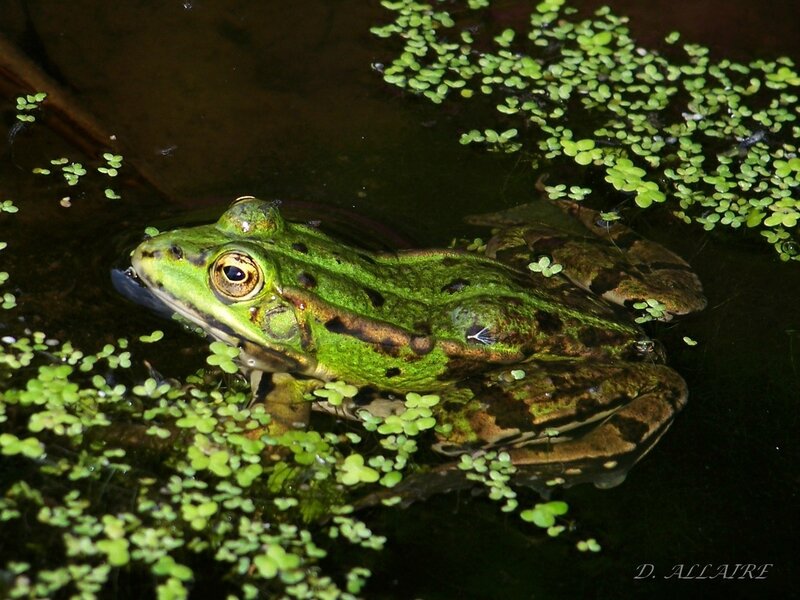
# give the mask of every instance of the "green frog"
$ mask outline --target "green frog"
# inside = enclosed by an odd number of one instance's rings
[[[619,305],[654,298],[664,304],[664,318],[700,310],[705,304],[699,280],[684,261],[658,244],[644,240],[622,224],[603,221],[598,213],[568,201],[560,206],[584,225],[587,236],[575,236],[529,220],[512,211],[472,219],[496,229],[482,254],[454,248],[373,252],[342,244],[312,225],[285,222],[275,204],[248,196],[237,199],[215,224],[164,232],[141,243],[131,255],[134,273],[159,301],[215,338],[240,348],[240,369],[250,377],[256,399],[266,403],[278,431],[306,425],[310,405],[355,418],[364,409],[385,415],[403,409],[401,397],[408,392],[436,393],[441,397],[435,413],[438,425],[434,449],[450,456],[492,447],[506,450],[517,467],[531,479],[592,480],[597,485],[614,483],[659,439],[688,398],[684,380],[664,363],[660,349]],[[343,380],[366,390],[341,408],[307,400],[307,392],[331,380]],[[564,269],[548,278],[527,268],[531,261],[545,255]]]

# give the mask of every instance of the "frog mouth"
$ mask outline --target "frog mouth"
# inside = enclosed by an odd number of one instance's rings
[[[110,273],[112,284],[116,291],[135,304],[142,306],[164,318],[170,318],[175,312],[154,294],[152,289],[148,287],[132,266],[129,266],[125,269],[113,268]]]
[[[112,269],[112,282],[116,290],[133,302],[143,306],[167,319],[171,319],[176,315],[192,326],[200,327],[209,337],[240,349],[239,363],[245,371],[290,372],[304,372],[313,371],[316,365],[312,364],[302,364],[280,351],[271,349],[237,334],[233,329],[213,318],[204,316],[190,305],[180,302],[167,292],[148,283],[147,279],[139,274],[133,266],[129,266],[126,270]]]
[[[177,315],[192,324],[200,327],[212,337],[230,345],[238,346],[241,339],[234,331],[225,325],[213,319],[201,316],[197,310],[183,302],[179,302],[169,293],[150,284],[147,279],[138,273],[134,266],[129,266],[125,271],[112,270],[112,281],[115,287],[119,292],[130,300],[149,309],[166,318],[170,318]]]

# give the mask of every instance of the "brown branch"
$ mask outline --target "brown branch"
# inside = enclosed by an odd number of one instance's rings
[[[0,34],[0,94],[10,97],[46,91],[47,97],[43,104],[46,109],[42,118],[48,127],[89,156],[97,156],[109,150],[115,153],[125,155],[125,164],[131,167],[137,178],[165,198],[171,197],[170,193],[160,180],[143,161],[129,158],[124,151],[124,145],[114,138],[95,117],[81,107],[73,95],[66,90],[4,37]]]

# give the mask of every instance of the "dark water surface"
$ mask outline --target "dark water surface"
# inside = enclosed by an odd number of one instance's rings
[[[369,65],[392,59],[392,44],[369,35],[368,28],[390,18],[377,2],[342,1],[270,2],[196,2],[0,2],[0,30],[63,84],[127,146],[126,156],[147,163],[170,200],[146,189],[120,186],[121,202],[74,195],[71,209],[57,204],[65,191],[51,180],[34,180],[29,171],[69,148],[42,127],[22,132],[4,146],[0,167],[3,194],[22,207],[18,215],[0,217],[3,238],[11,244],[3,256],[3,269],[10,272],[27,325],[77,343],[136,336],[165,324],[114,294],[107,271],[146,225],[168,219],[187,222],[198,208],[220,213],[231,199],[244,193],[351,210],[423,245],[444,244],[465,230],[460,217],[531,200],[536,174],[520,156],[496,156],[458,145],[458,132],[471,126],[449,109],[405,96],[384,83]],[[393,598],[698,597],[720,591],[733,598],[798,596],[798,401],[800,397],[800,276],[797,265],[781,264],[768,245],[714,236],[655,217],[636,226],[642,234],[663,242],[690,260],[704,282],[710,306],[703,314],[657,330],[673,365],[689,382],[692,400],[658,447],[633,470],[625,484],[604,492],[585,485],[563,492],[583,534],[601,542],[603,553],[585,557],[566,542],[545,540],[513,516],[502,515],[490,501],[452,493],[403,510],[376,511],[366,521],[391,541],[375,564],[367,596]],[[653,47],[674,28],[684,33],[683,39],[710,46],[716,58],[800,57],[800,27],[796,1],[680,2],[611,1],[615,13],[631,15],[631,28],[643,47]],[[771,563],[766,580],[724,582],[663,580],[676,564]],[[657,578],[635,581],[638,565],[654,564]],[[14,125],[13,105],[6,100],[2,112],[5,128]],[[684,334],[701,341],[694,349],[680,342]],[[177,333],[170,336],[187,346],[198,343]]]

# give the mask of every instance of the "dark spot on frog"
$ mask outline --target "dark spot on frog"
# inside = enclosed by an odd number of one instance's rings
[[[578,421],[584,421],[595,416],[602,407],[598,401],[590,396],[585,395],[576,402],[574,419]],[[618,401],[622,399],[622,398],[616,400],[614,405],[618,405]]]
[[[254,398],[261,399],[265,399],[268,394],[275,387],[271,377],[266,375],[263,371],[258,378],[255,388]]]
[[[208,255],[207,251],[204,251],[197,254],[189,255],[188,260],[191,264],[195,266],[202,267],[205,265]]]
[[[568,238],[562,236],[530,237],[526,236],[526,242],[530,250],[535,254],[548,255],[554,251],[564,246],[568,242]]]
[[[169,249],[169,251],[176,260],[181,260],[183,257],[183,252],[181,248],[179,246],[175,245],[171,245]]]
[[[647,424],[637,419],[620,415],[616,415],[612,418],[612,422],[619,431],[623,440],[633,445],[640,443],[648,433],[649,429]]]
[[[453,401],[446,401],[440,406],[448,413],[454,413],[459,411],[463,409],[464,405],[461,403]]]
[[[626,249],[631,247],[637,242],[641,240],[641,237],[633,231],[629,231],[624,234],[614,237],[614,245],[619,248]]]
[[[535,315],[535,319],[541,332],[547,334],[552,334],[560,332],[563,327],[563,323],[558,316],[546,311],[538,310]]]
[[[358,407],[368,407],[373,402],[374,402],[379,395],[378,391],[374,388],[370,386],[359,387],[358,393],[351,399],[354,405]]]
[[[340,317],[334,317],[325,321],[325,328],[332,333],[347,335],[357,338],[362,341],[372,343],[376,351],[386,355],[396,357],[400,355],[400,350],[407,342],[407,340],[387,335],[379,339],[374,335],[370,335],[369,330],[359,326],[360,325],[348,326]]]
[[[485,389],[481,392],[481,401],[486,403],[488,407],[488,413],[494,417],[496,425],[504,429],[513,430],[518,430],[522,424],[530,424],[531,417],[529,404],[516,400],[509,394],[503,392],[498,386]]]
[[[470,282],[468,280],[459,278],[452,281],[442,287],[440,291],[450,294],[452,294],[460,291],[469,285]]]
[[[385,304],[385,298],[378,291],[368,287],[365,287],[364,290],[368,297],[373,307],[379,308]]]
[[[519,267],[523,265],[527,265],[530,261],[531,257],[531,253],[527,248],[519,247],[514,247],[512,248],[505,248],[496,250],[493,257],[494,258],[502,263]],[[520,281],[523,279],[527,280],[527,273],[524,277],[515,277],[515,280]]]
[[[432,331],[431,325],[426,322],[420,321],[414,323],[413,327],[414,331],[416,331],[423,335],[431,335]]]
[[[327,330],[333,333],[342,334],[349,333],[348,329],[338,316],[330,319],[326,321],[324,325]]]
[[[671,386],[666,386],[661,389],[660,393],[666,400],[676,411],[680,411],[685,404],[687,397],[685,388],[678,388]]]
[[[579,330],[577,336],[580,342],[587,347],[594,348],[603,345],[610,345],[618,341],[619,334],[609,330],[590,326]]]
[[[590,285],[590,290],[596,294],[601,295],[617,287],[624,276],[619,270],[613,269],[603,269],[594,277]]]
[[[316,287],[317,283],[316,279],[311,275],[304,272],[300,272],[297,277],[299,284],[306,288],[312,288]]]
[[[296,242],[292,243],[292,248],[296,251],[305,254],[309,253],[308,252],[308,248],[305,243],[299,242]]]
[[[401,374],[401,369],[397,367],[393,367],[388,369],[385,371],[385,376],[386,378],[390,378],[395,377]]]
[[[377,345],[377,349],[382,353],[386,355],[391,357],[396,358],[400,356],[400,348],[397,343],[395,339],[387,337],[381,340]]]

